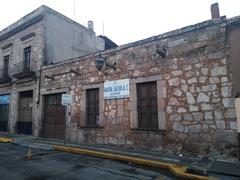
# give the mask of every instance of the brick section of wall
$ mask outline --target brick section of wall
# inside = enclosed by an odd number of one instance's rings
[[[117,70],[109,69],[102,72],[97,71],[95,64],[95,55],[92,55],[67,62],[60,65],[55,65],[45,68],[42,73],[42,93],[56,92],[60,89],[69,88],[69,92],[73,95],[74,100],[71,111],[71,120],[69,128],[69,138],[73,141],[84,143],[103,144],[111,144],[137,148],[160,150],[164,152],[179,153],[189,154],[198,156],[231,157],[237,157],[237,144],[236,117],[234,105],[234,99],[232,95],[232,79],[231,68],[228,58],[228,46],[225,34],[226,32],[226,25],[224,20],[222,23],[208,26],[184,33],[181,33],[154,41],[135,46],[130,46],[109,51],[103,52],[103,56],[107,57],[107,61],[111,63],[117,62]],[[136,100],[132,97],[136,96],[135,88],[130,88],[131,94],[130,98],[115,100],[102,100],[103,109],[100,113],[100,125],[104,128],[94,129],[81,128],[85,125],[85,92],[86,86],[93,86],[102,88],[105,80],[115,80],[129,78],[131,83],[137,82],[141,79],[150,79],[155,77],[156,81],[162,82],[158,89],[158,94],[162,93],[161,97],[158,102],[164,111],[161,112],[161,117],[166,117],[159,121],[165,124],[165,130],[153,131],[149,131],[137,130],[137,119],[134,115],[136,112]],[[155,52],[158,47],[167,47],[167,55],[164,59]],[[79,76],[70,72],[70,68],[80,73]],[[52,77],[55,79],[45,78],[46,75]]]

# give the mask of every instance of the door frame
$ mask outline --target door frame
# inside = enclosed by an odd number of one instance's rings
[[[42,133],[42,137],[53,139],[56,139],[65,140],[66,127],[66,110],[65,106],[62,106],[61,103],[61,97],[62,93],[58,93],[56,94],[44,95],[44,114],[43,123],[42,128],[43,126]],[[49,118],[48,115],[51,116],[51,114],[53,114],[57,115],[59,113],[64,113],[64,115],[65,117],[62,117],[54,118],[55,117]],[[51,108],[52,106],[53,110],[52,111],[48,111],[48,109],[46,109],[46,107]],[[49,100],[52,102],[48,103],[47,104],[47,100]],[[63,129],[59,132],[59,128]],[[55,100],[51,101],[52,97]],[[60,112],[59,109],[59,108],[61,108]],[[48,129],[47,131],[45,130]]]
[[[44,129],[43,130],[44,126],[45,110],[45,96],[49,95],[60,94],[70,94],[70,92],[69,88],[61,88],[63,89],[47,90],[41,90],[41,96],[40,101],[41,105],[40,105],[42,110],[41,111],[41,124],[40,126],[41,128],[39,132],[40,132],[40,136],[43,137]],[[65,138],[67,141],[71,139],[71,128],[70,130],[71,124],[71,119],[70,108],[65,108]]]
[[[9,133],[10,129],[9,130],[10,118],[10,113],[11,99],[11,93],[3,93],[5,94],[0,94],[0,96],[9,95],[9,102],[8,107],[9,105],[8,110],[8,118],[7,127],[7,131],[0,131],[2,132],[6,133],[4,132]]]
[[[16,119],[17,121],[16,122],[15,131],[18,135],[18,124],[20,116],[20,111],[21,107],[20,109],[21,97],[21,93],[28,92],[30,92],[31,90],[32,94],[32,107],[31,122],[32,123],[31,127],[32,125],[31,130],[31,134],[26,134],[29,135],[33,135],[34,133],[34,115],[35,111],[34,107],[35,109],[34,105],[35,101],[34,103],[34,90],[32,89],[29,90],[19,91],[18,94],[17,111],[17,119]]]

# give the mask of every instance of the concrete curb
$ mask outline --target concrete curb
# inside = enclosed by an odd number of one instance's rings
[[[52,145],[50,145],[43,143],[32,143],[27,141],[21,140],[15,140],[11,142],[14,144],[19,145],[25,147],[34,149],[38,149],[46,151],[54,151],[54,147],[53,149]]]
[[[216,178],[203,176],[191,174],[185,172],[187,167],[170,163],[168,163],[157,161],[150,160],[132,157],[124,155],[122,155],[107,153],[91,150],[86,149],[82,148],[77,148],[69,147],[65,146],[53,145],[53,148],[58,151],[67,152],[72,153],[81,154],[98,157],[114,160],[120,161],[129,162],[135,163],[141,165],[148,166],[156,168],[166,169],[173,173],[176,177],[179,177],[187,179],[198,180],[216,180]]]
[[[114,160],[126,162],[131,162],[137,164],[156,168],[165,169],[169,170],[171,172],[177,177],[188,179],[197,180],[217,180],[216,178],[191,174],[187,173],[186,172],[187,167],[186,166],[178,165],[172,163],[168,163],[159,161],[150,160],[139,158],[124,155],[114,154],[104,152],[100,152],[95,150],[91,150],[82,148],[77,148],[65,146],[56,145],[52,145],[53,148],[57,151],[72,153],[98,157]],[[0,137],[0,142],[7,143],[12,143],[16,140],[9,138]]]
[[[5,143],[13,142],[14,140],[14,139],[2,137],[0,137],[0,142]]]

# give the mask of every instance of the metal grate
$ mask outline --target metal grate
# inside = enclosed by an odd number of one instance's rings
[[[93,89],[88,89],[86,92],[86,101],[87,119],[87,123],[86,125],[90,127],[94,127],[99,126],[99,89],[97,88]]]
[[[31,52],[31,46],[24,48],[24,70],[30,71],[30,66]]]
[[[158,129],[158,121],[157,102],[157,87],[156,82],[149,82],[145,83],[141,83],[137,84],[137,101],[138,121],[138,128],[143,129],[154,129],[154,130]]]
[[[26,72],[30,72],[32,71],[31,62],[31,47],[28,47],[24,49],[24,60],[21,62],[13,65],[12,72],[12,74],[16,74]]]
[[[4,61],[3,68],[0,69],[0,79],[5,79],[9,78],[9,55],[4,57]]]

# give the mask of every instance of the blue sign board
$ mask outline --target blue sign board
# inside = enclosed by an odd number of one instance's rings
[[[9,104],[10,100],[10,96],[8,95],[3,95],[1,96],[0,97],[0,104]]]

